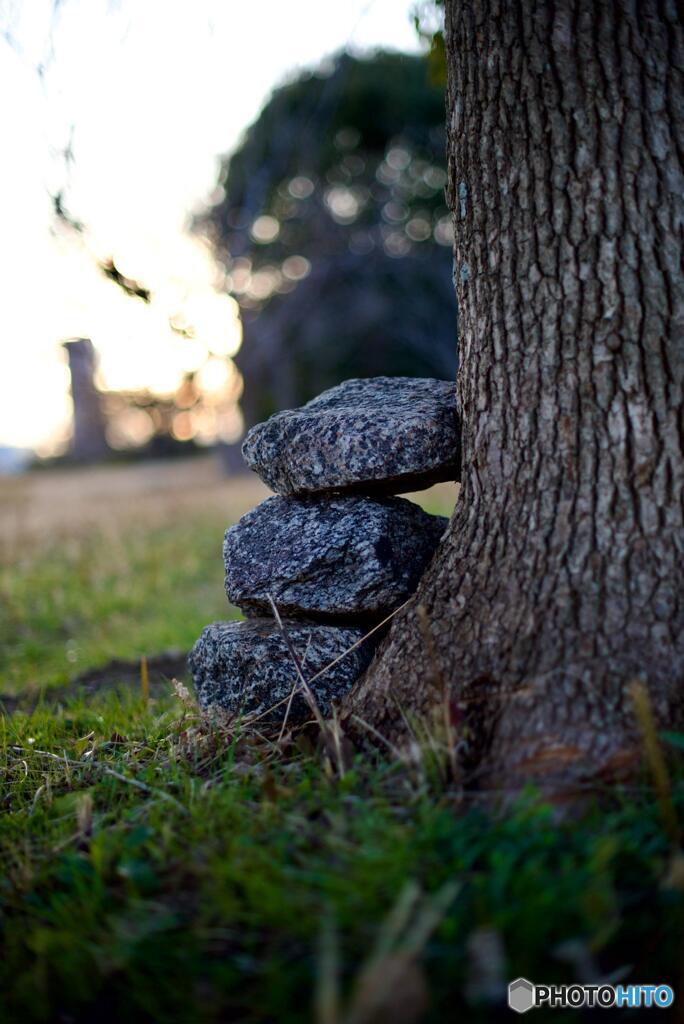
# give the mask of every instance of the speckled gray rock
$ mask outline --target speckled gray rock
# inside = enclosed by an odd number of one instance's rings
[[[352,495],[334,495],[327,497],[272,497],[257,506],[226,532],[223,549],[227,598],[249,615],[271,613],[268,597],[270,593],[282,615],[327,620],[377,619],[401,603],[413,592],[447,525],[446,518],[430,515],[407,499],[393,497],[371,498]]]
[[[295,667],[284,640],[273,619],[254,619],[242,622],[218,622],[206,627],[190,653],[188,662],[200,706],[205,709],[216,706],[230,712],[254,713],[264,715],[263,722],[282,721],[286,705],[281,703],[289,697],[298,679]],[[284,620],[288,635],[300,659],[307,680],[330,664],[363,636],[363,629],[288,621]],[[370,662],[376,643],[375,635],[348,654],[311,683],[311,688],[323,716],[330,715],[331,702],[341,700]],[[297,692],[292,702],[288,720],[294,722],[310,716],[310,711],[303,697]]]
[[[459,426],[456,408],[455,384],[447,381],[426,379],[378,377],[348,381],[325,392],[301,408],[278,413],[248,431],[242,450],[246,463],[278,494],[285,495],[337,490],[390,494],[429,486],[435,482],[458,479]]]

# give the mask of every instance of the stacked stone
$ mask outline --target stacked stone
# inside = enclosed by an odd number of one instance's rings
[[[247,514],[225,534],[223,547],[226,595],[248,618],[242,622],[218,622],[206,628],[188,658],[200,705],[263,716],[267,721],[281,720],[287,707],[290,722],[308,715],[308,707],[300,692],[290,699],[297,682],[297,670],[283,634],[272,614],[271,597],[323,715],[346,693],[371,660],[380,633],[359,641],[412,594],[446,527],[447,519],[429,514],[396,494],[458,477],[459,432],[453,383],[435,380],[385,377],[344,382],[298,409],[278,413],[249,431],[242,450],[246,462],[276,494]]]

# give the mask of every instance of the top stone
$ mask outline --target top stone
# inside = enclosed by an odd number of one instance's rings
[[[242,447],[244,460],[272,490],[281,495],[299,495],[330,491],[352,491],[373,494],[394,494],[427,487],[437,482],[458,479],[459,433],[454,382],[433,379],[376,377],[350,380],[327,391],[300,408],[277,413],[248,432]]]

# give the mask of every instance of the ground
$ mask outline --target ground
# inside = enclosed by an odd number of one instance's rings
[[[684,801],[681,736],[665,735],[655,742],[667,765],[662,778],[647,744],[642,784],[613,794],[592,794],[579,817],[561,819],[530,792],[501,815],[459,790],[437,736],[418,722],[412,758],[347,751],[344,765],[325,753],[314,727],[275,743],[222,721],[200,720],[190,698],[175,694],[169,677],[183,671],[183,655],[207,621],[233,614],[224,601],[220,552],[223,529],[267,493],[254,478],[220,479],[211,458],[144,466],[40,473],[0,483],[0,688],[6,713],[0,715],[0,1015],[1,1021],[104,1020],[283,1022],[325,1024],[494,1019],[502,1013],[507,981],[522,975],[538,982],[613,979],[682,985],[684,870],[678,849]],[[444,487],[422,496],[431,511],[447,511],[455,493]]]

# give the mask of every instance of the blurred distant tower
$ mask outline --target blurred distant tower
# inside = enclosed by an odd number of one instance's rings
[[[78,338],[63,343],[68,355],[71,380],[71,389],[73,404],[73,435],[70,448],[70,455],[77,461],[94,461],[108,456],[110,452],[105,433],[105,421],[100,393],[95,384],[94,378],[97,365],[97,354],[90,339]]]

